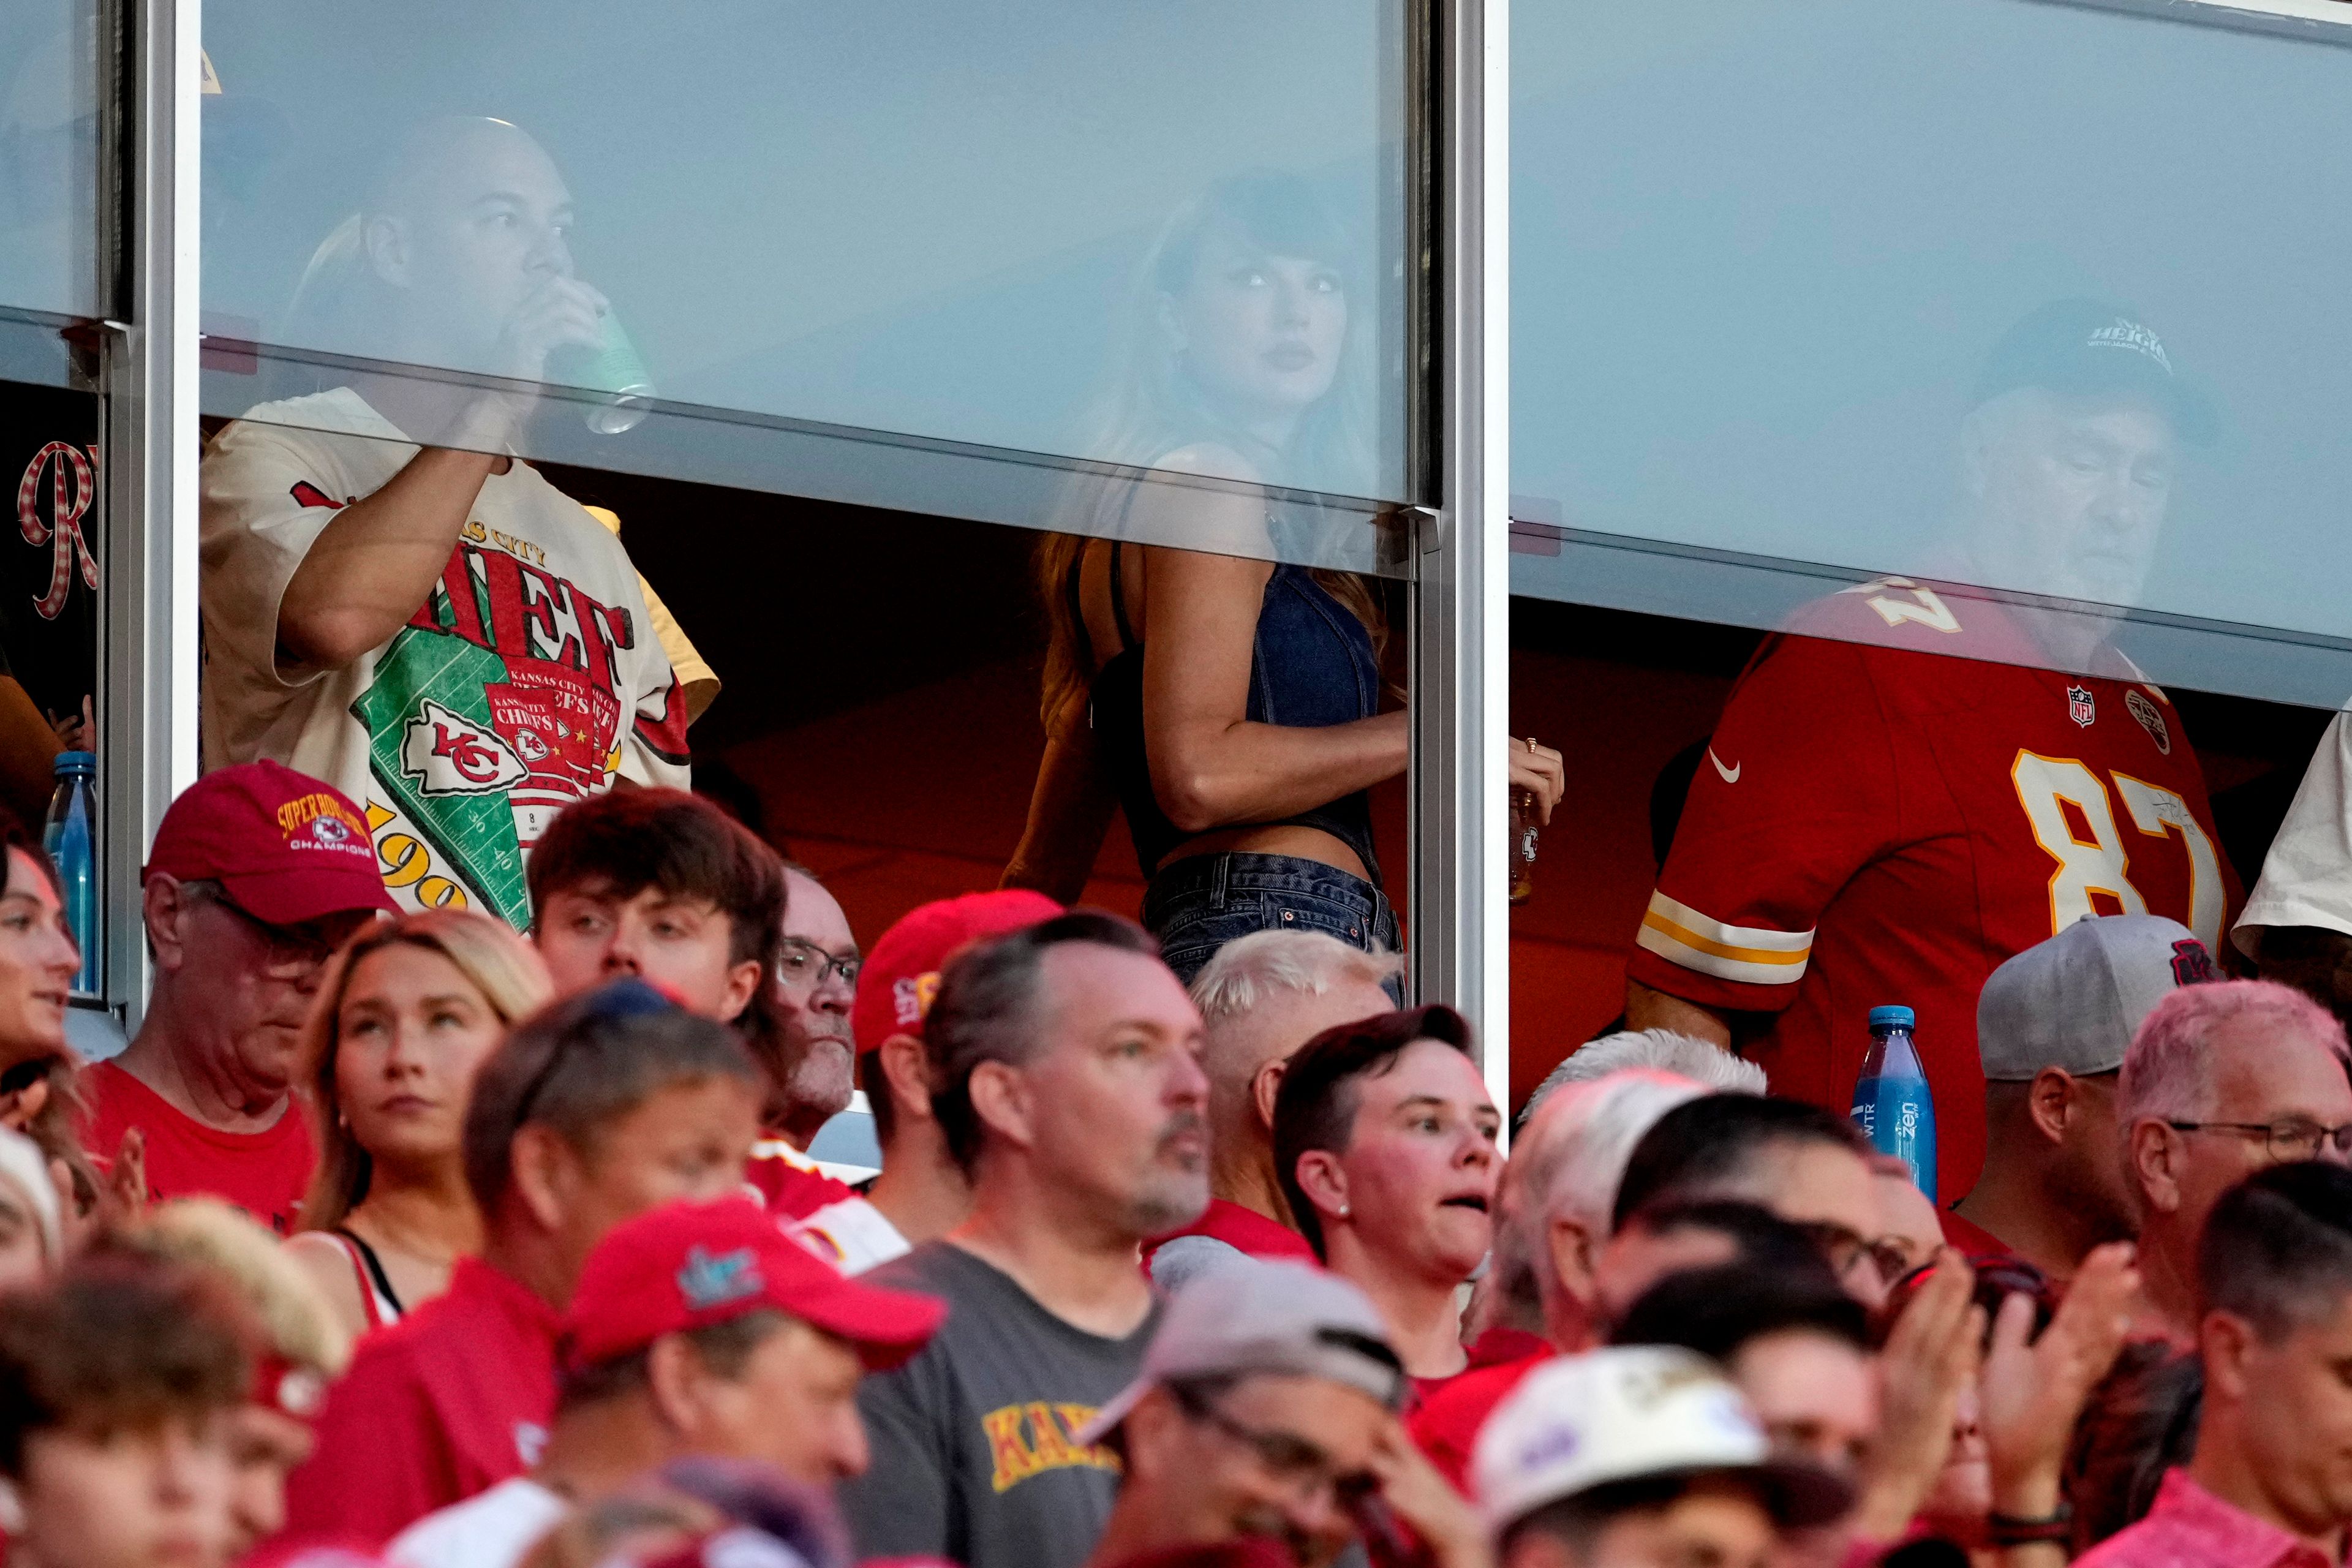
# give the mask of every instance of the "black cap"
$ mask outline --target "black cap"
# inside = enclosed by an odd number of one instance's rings
[[[1977,404],[2021,387],[2038,387],[2072,394],[2137,394],[2168,413],[2182,440],[2201,446],[2214,439],[2219,423],[2210,401],[2179,374],[2161,338],[2133,312],[2108,303],[2078,298],[2048,303],[2027,315],[2004,334],[1989,357],[1974,391]]]

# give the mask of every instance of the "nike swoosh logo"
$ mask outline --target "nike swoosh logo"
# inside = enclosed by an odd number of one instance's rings
[[[1727,767],[1716,754],[1710,746],[1707,751],[1708,759],[1726,784],[1736,784],[1739,778],[1745,763]]]

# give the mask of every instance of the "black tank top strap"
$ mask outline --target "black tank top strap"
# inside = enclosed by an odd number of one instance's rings
[[[1113,540],[1109,567],[1109,595],[1115,623],[1121,640],[1121,651],[1137,647],[1139,641],[1134,632],[1128,614],[1124,589],[1122,554],[1124,542]]]
[[[1082,583],[1085,562],[1085,549],[1082,542],[1080,550],[1071,563],[1066,576],[1065,590],[1071,624],[1082,644],[1087,642],[1083,602]]]
[[[375,1289],[395,1310],[404,1312],[404,1308],[382,1265],[380,1258],[372,1246],[347,1226],[337,1226],[334,1233],[351,1242],[355,1248]]]

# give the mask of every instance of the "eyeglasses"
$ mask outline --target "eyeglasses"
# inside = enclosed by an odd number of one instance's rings
[[[323,927],[320,921],[281,927],[267,922],[242,909],[225,894],[198,888],[196,897],[231,914],[267,947],[261,968],[272,978],[299,979],[312,973],[330,959],[341,945],[346,932]]]
[[[1170,1391],[1190,1417],[1208,1426],[1251,1450],[1269,1477],[1278,1484],[1291,1489],[1297,1501],[1310,1502],[1328,1492],[1339,1508],[1350,1509],[1379,1489],[1379,1479],[1368,1469],[1341,1473],[1335,1470],[1331,1456],[1318,1445],[1290,1432],[1248,1426],[1218,1409],[1204,1394],[1181,1384],[1170,1384]]]
[[[2263,1142],[2270,1159],[2281,1163],[2308,1161],[2326,1154],[2338,1160],[2352,1155],[2352,1122],[2331,1127],[2306,1119],[2292,1118],[2271,1123],[2168,1121],[2166,1125],[2184,1132],[2216,1132]]]
[[[854,989],[862,967],[862,957],[854,952],[845,955],[835,955],[806,939],[786,936],[781,943],[778,963],[778,977],[786,987],[798,991],[812,991],[823,985],[828,974],[838,974],[844,984]]]
[[[1819,1248],[1841,1280],[1866,1258],[1884,1284],[1892,1284],[1904,1276],[1911,1267],[1908,1248],[1899,1240],[1892,1237],[1867,1238],[1846,1226],[1832,1221],[1801,1222],[1797,1226]]]

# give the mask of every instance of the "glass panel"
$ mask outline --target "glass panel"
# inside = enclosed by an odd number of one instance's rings
[[[103,993],[100,941],[103,822],[95,815],[105,757],[95,758],[78,822],[69,809],[46,836],[43,826],[64,776],[57,767],[60,752],[95,748],[96,736],[81,721],[100,688],[99,653],[104,531],[100,480],[100,399],[90,393],[0,380],[0,478],[12,506],[8,525],[0,529],[0,821],[13,820],[47,841],[65,879],[68,908],[82,935],[85,963],[74,990],[82,995]]]
[[[2166,19],[2036,0],[1811,0],[1763,8],[1672,0],[1631,6],[1580,0],[1514,16],[1514,591],[1765,627],[1858,580],[1897,574],[1937,596],[1963,629],[2017,624],[2030,635],[2005,652],[1964,635],[1976,656],[2092,669],[2115,647],[2159,681],[2334,706],[2352,691],[2351,448],[2338,426],[2352,396],[2352,313],[2328,306],[2352,229],[2337,163],[2352,130],[2352,31],[2307,22],[2292,34],[2179,24],[2238,13],[2170,5]],[[1916,634],[1925,604],[1902,626],[1807,612],[1829,636]]]
[[[86,317],[100,316],[98,205],[101,71],[96,0],[12,0],[0,10],[0,306]]]
[[[213,0],[204,40],[222,89],[205,122],[206,410],[293,424],[336,421],[289,397],[353,388],[417,437],[604,468],[1035,525],[1072,507],[1071,527],[1167,537],[1172,515],[1192,545],[1370,571],[1380,565],[1376,504],[1407,498],[1402,8],[1325,0],[1268,9],[1233,0],[1090,10],[1032,0],[980,9],[937,0],[790,8],[742,0],[667,8],[609,0],[296,9],[256,0]],[[1088,465],[1170,468],[1192,477],[1151,504]],[[1247,523],[1219,524],[1217,495],[1238,495]],[[1285,490],[1266,528],[1256,485]]]

